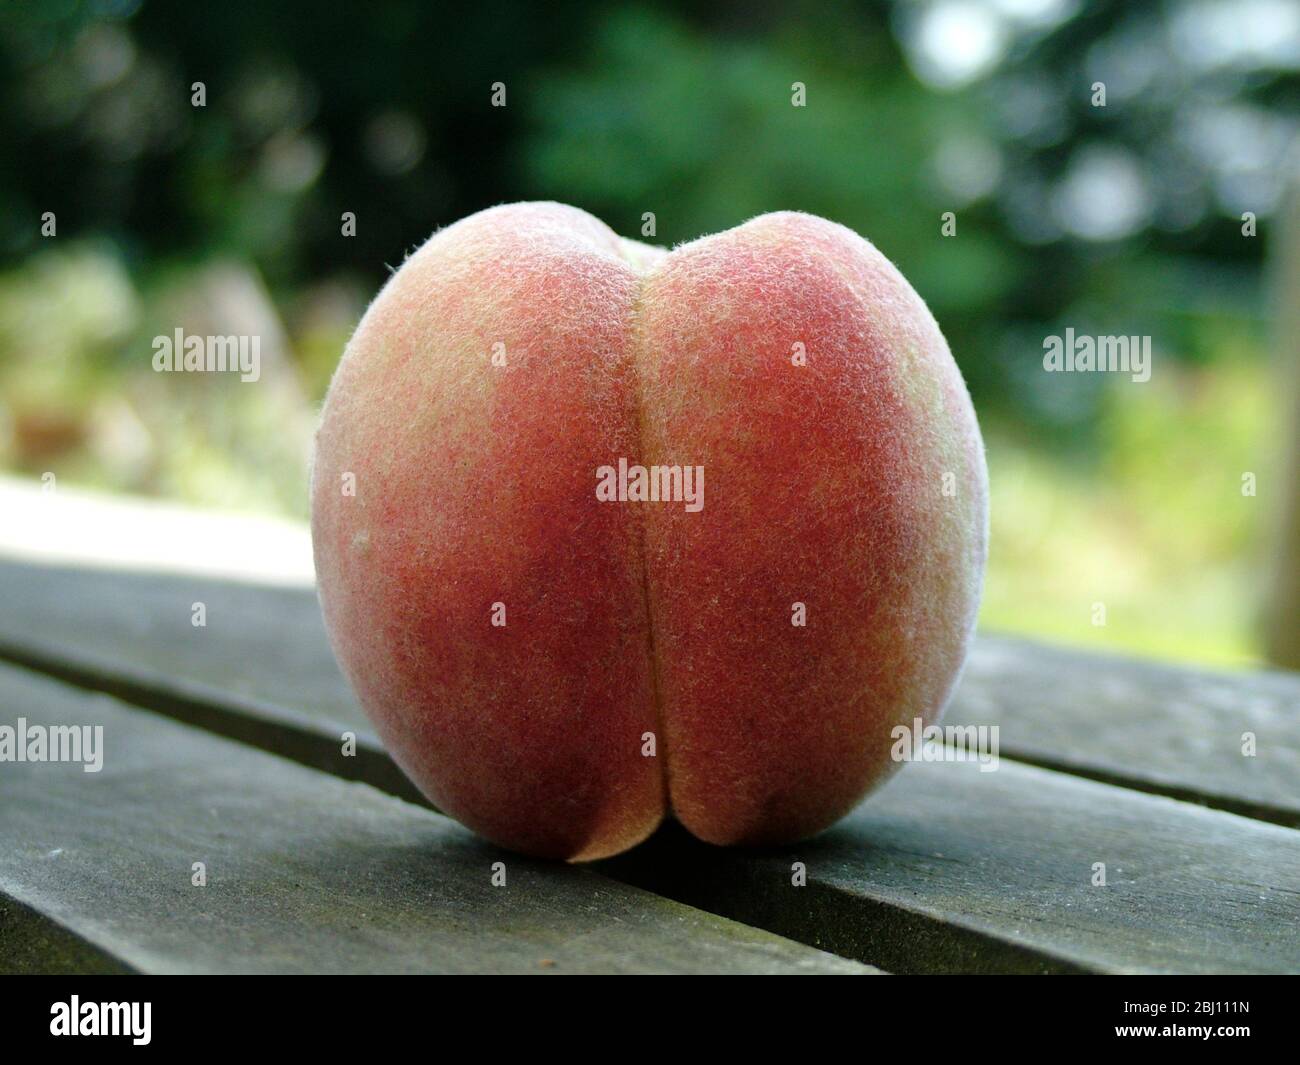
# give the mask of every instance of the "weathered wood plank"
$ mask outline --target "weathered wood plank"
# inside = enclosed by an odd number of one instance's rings
[[[670,829],[631,854],[601,867],[616,876],[767,928],[901,971],[1210,971],[1295,969],[1299,966],[1297,832],[1004,760],[995,774],[951,764],[912,766],[844,823],[814,844],[757,855],[702,847]],[[328,763],[338,748],[338,729],[355,726],[369,761],[334,759],[359,778],[386,762],[345,689],[333,691],[321,676],[336,676],[311,597],[289,592],[221,586],[205,588],[211,642],[193,647],[173,632],[178,612],[187,626],[192,584],[180,589],[143,580],[98,577],[81,587],[91,600],[117,602],[101,619],[135,610],[137,587],[149,587],[134,640],[99,638],[100,668],[111,674],[135,669],[133,681],[183,717],[194,712],[175,692],[179,684],[202,690],[187,695],[237,731],[244,709],[224,702],[220,675],[238,671],[248,691],[265,693],[256,710],[272,750],[293,749],[293,757]],[[296,693],[293,671],[305,667],[321,716]],[[809,887],[790,887],[792,862],[808,863]],[[1105,862],[1111,887],[1092,887],[1093,862]],[[84,660],[66,636],[41,641]],[[71,631],[87,631],[74,607],[64,607]],[[232,653],[216,616],[240,634]],[[133,657],[146,665],[125,666],[140,638],[150,649]],[[27,594],[39,611],[41,580]],[[303,644],[277,655],[277,641]],[[264,663],[293,663],[279,673]],[[169,660],[183,679],[167,676]]]
[[[363,780],[402,798],[423,802],[417,791],[384,754],[329,650],[317,601],[310,591],[176,576],[37,566],[0,559],[0,657],[98,690],[349,779]],[[344,757],[340,736],[350,731],[362,738],[355,757]],[[204,604],[206,626],[196,628],[191,621],[194,603]]]
[[[185,718],[256,744],[267,721],[277,742],[294,744],[283,753],[342,775],[359,776],[407,798],[415,795],[400,775],[383,781],[384,766],[338,760],[336,737],[345,729],[372,735],[329,651],[315,597],[309,590],[252,586],[193,578],[30,566],[0,559],[0,655],[83,679],[136,700],[160,699],[182,709]],[[1300,676],[1277,672],[1219,673],[1070,651],[1005,638],[981,637],[976,642],[947,722],[999,725],[1002,755],[1120,785],[1169,795],[1294,827],[1300,826]],[[190,622],[193,602],[207,606],[207,628],[195,629]],[[1256,756],[1242,756],[1242,735],[1249,731],[1256,736]],[[286,718],[296,717],[296,729],[286,729]]]
[[[0,724],[103,726],[103,769],[92,774],[76,763],[0,762],[0,971],[278,972],[870,972],[865,967],[610,880],[588,869],[533,862],[496,850],[441,816],[351,783],[16,668],[0,667]],[[207,886],[192,885],[193,862],[206,863]],[[494,862],[505,862],[506,886],[490,883]]]
[[[982,773],[974,763],[922,763],[905,767],[886,787],[833,830],[806,844],[760,852],[725,851],[697,843],[681,831],[663,832],[644,847],[601,865],[608,871],[654,891],[898,972],[1300,972],[1300,831],[1004,760],[995,772]],[[807,887],[793,887],[793,863],[805,863]],[[1106,886],[1094,885],[1095,863],[1105,863]]]
[[[1300,827],[1300,675],[1271,671],[1231,674],[1085,653],[1008,638],[978,639],[946,722],[998,725],[1003,753],[1022,761],[1208,805],[1292,827]],[[1253,754],[1246,753],[1248,736],[1253,738]]]

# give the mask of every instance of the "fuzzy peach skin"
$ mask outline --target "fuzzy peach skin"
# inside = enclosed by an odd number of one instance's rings
[[[669,811],[698,838],[721,845],[795,842],[830,826],[891,772],[894,725],[937,721],[957,679],[974,624],[987,548],[987,479],[981,438],[966,388],[932,315],[901,274],[870,244],[846,228],[809,215],[777,212],[666,252],[621,239],[594,217],[558,203],[526,203],[487,209],[436,234],[395,273],[361,321],[332,382],[318,435],[313,473],[313,538],[320,596],[334,651],[390,753],[436,806],[493,841],[526,853],[582,861],[615,854],[646,838]],[[692,513],[680,502],[610,502],[597,499],[597,469],[627,463],[704,467],[704,508]]]

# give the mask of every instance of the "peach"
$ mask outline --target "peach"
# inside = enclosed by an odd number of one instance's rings
[[[803,213],[773,213],[667,252],[622,239],[589,214],[560,204],[531,202],[484,210],[436,234],[395,273],[364,316],[339,365],[322,414],[313,469],[313,533],[320,598],[335,654],[391,755],[436,806],[499,845],[537,855],[584,861],[618,853],[646,838],[669,812],[697,837],[720,845],[794,842],[830,826],[891,772],[894,726],[937,722],[957,678],[974,624],[986,552],[987,484],[981,437],[965,386],[932,315],[904,278],[872,245],[843,227]]]

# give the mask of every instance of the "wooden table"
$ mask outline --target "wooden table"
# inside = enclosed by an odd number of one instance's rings
[[[954,762],[909,765],[840,825],[812,842],[764,851],[718,850],[670,825],[631,853],[583,868],[532,861],[498,850],[427,807],[383,752],[333,662],[311,590],[0,561],[0,725],[103,725],[104,766],[95,774],[76,764],[0,762],[0,970],[198,972],[324,971],[921,973],[928,972],[1300,972],[1300,675],[1213,673],[1079,653],[999,637],[979,639],[946,723],[999,725],[1001,761],[996,773]],[[193,603],[206,604],[206,627],[191,625]],[[795,861],[807,867],[807,886],[791,884]],[[344,753],[344,734],[356,734],[355,755]],[[1245,734],[1254,735],[1254,756],[1242,754]]]

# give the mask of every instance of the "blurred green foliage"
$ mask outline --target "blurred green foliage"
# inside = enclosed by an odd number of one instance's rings
[[[682,242],[774,209],[806,209],[858,229],[895,261],[933,308],[971,387],[990,446],[994,538],[984,622],[999,627],[1228,663],[1252,659],[1265,508],[1238,491],[1241,471],[1273,469],[1265,262],[1300,114],[1300,15],[1273,0],[1190,0],[1149,5],[1053,0],[749,4],[481,4],[449,10],[415,0],[349,5],[49,0],[0,8],[0,465],[32,474],[56,467],[72,480],[214,504],[306,513],[301,438],[349,331],[393,265],[437,227],[496,202],[550,197],[586,208],[629,237],[654,213],[656,243]],[[223,299],[282,333],[267,389],[218,388],[149,373],[149,337]],[[1151,382],[1041,372],[1042,338],[1071,326],[1079,333],[1152,335],[1158,363]],[[1107,626],[1091,625],[1091,603],[1108,603]],[[1260,237],[1242,236],[1244,211],[1257,215]],[[356,213],[356,236],[341,235],[343,212]],[[57,237],[41,235],[45,211],[57,216]],[[490,106],[494,84],[506,86],[507,107]],[[956,235],[942,235],[943,213],[954,212]],[[203,82],[207,105],[193,106],[193,83]]]

